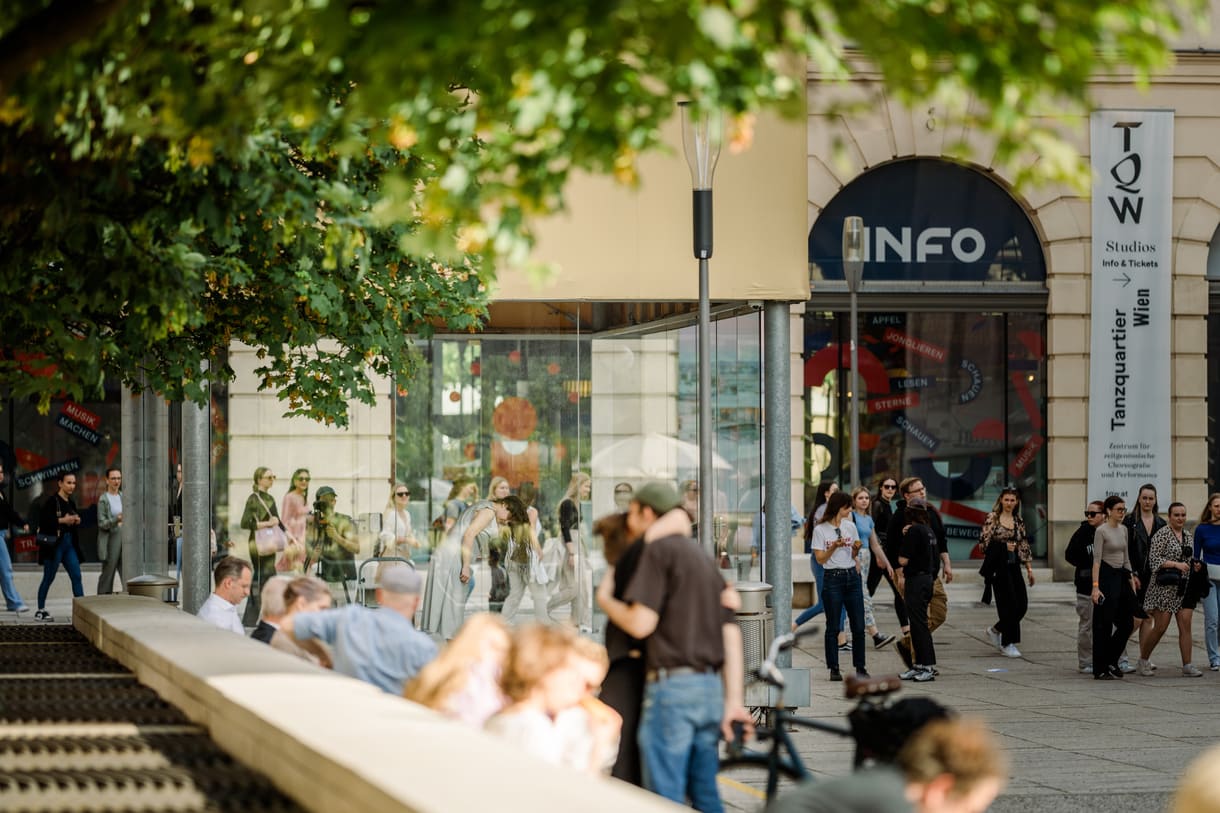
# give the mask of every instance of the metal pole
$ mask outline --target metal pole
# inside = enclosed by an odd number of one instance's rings
[[[182,609],[194,615],[206,600],[211,589],[210,568],[210,406],[199,406],[185,401],[182,406],[183,482],[183,542],[182,583],[179,587]]]
[[[858,374],[858,297],[855,285],[851,285],[850,294],[850,362],[851,366],[850,379],[851,394],[850,411],[851,459],[851,488],[845,490],[849,491],[861,485],[860,468],[859,410],[861,378]]]
[[[717,553],[714,535],[713,515],[715,488],[712,465],[712,418],[710,312],[708,259],[702,256],[699,260],[699,303],[698,318],[699,416],[698,420],[700,493],[699,502],[699,534],[705,550],[715,559]]]
[[[791,317],[789,304],[785,302],[766,302],[764,312],[764,440],[765,534],[762,553],[765,578],[772,586],[771,597],[776,635],[787,632],[792,622],[791,468],[791,369],[790,346]],[[791,667],[791,651],[781,652],[779,666]]]

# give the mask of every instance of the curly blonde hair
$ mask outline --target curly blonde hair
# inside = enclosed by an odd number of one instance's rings
[[[576,651],[578,635],[568,628],[533,623],[517,629],[501,680],[501,688],[512,704],[527,698],[548,674],[563,666],[571,654]]]

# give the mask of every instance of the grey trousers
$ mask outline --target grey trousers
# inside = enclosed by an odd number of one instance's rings
[[[1076,610],[1078,617],[1077,650],[1079,667],[1084,668],[1092,664],[1092,627],[1093,605],[1090,595],[1076,594]]]

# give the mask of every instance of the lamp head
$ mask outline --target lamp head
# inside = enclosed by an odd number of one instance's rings
[[[718,159],[723,138],[723,121],[719,112],[701,108],[689,101],[683,101],[679,103],[682,114],[683,145],[685,157],[690,168],[693,190],[712,190],[713,176]]]
[[[842,259],[845,277],[850,291],[855,291],[861,283],[864,258],[863,254],[864,244],[864,226],[862,218],[858,216],[849,216],[844,219],[842,238]]]

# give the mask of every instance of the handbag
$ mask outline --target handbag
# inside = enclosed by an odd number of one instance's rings
[[[277,525],[270,527],[258,529],[255,534],[255,544],[258,555],[263,556],[271,555],[284,550],[287,543],[287,537],[277,518]],[[270,519],[274,516],[261,495],[257,495]]]
[[[1182,584],[1183,574],[1175,568],[1162,568],[1157,570],[1155,577],[1156,584],[1164,586],[1170,586],[1177,587]]]
[[[59,541],[59,537],[56,535],[42,534],[40,533],[35,535],[35,539],[37,544],[40,549],[51,550],[55,548]]]
[[[257,530],[255,536],[256,550],[260,556],[268,556],[284,550],[288,541],[283,530],[278,525]]]

